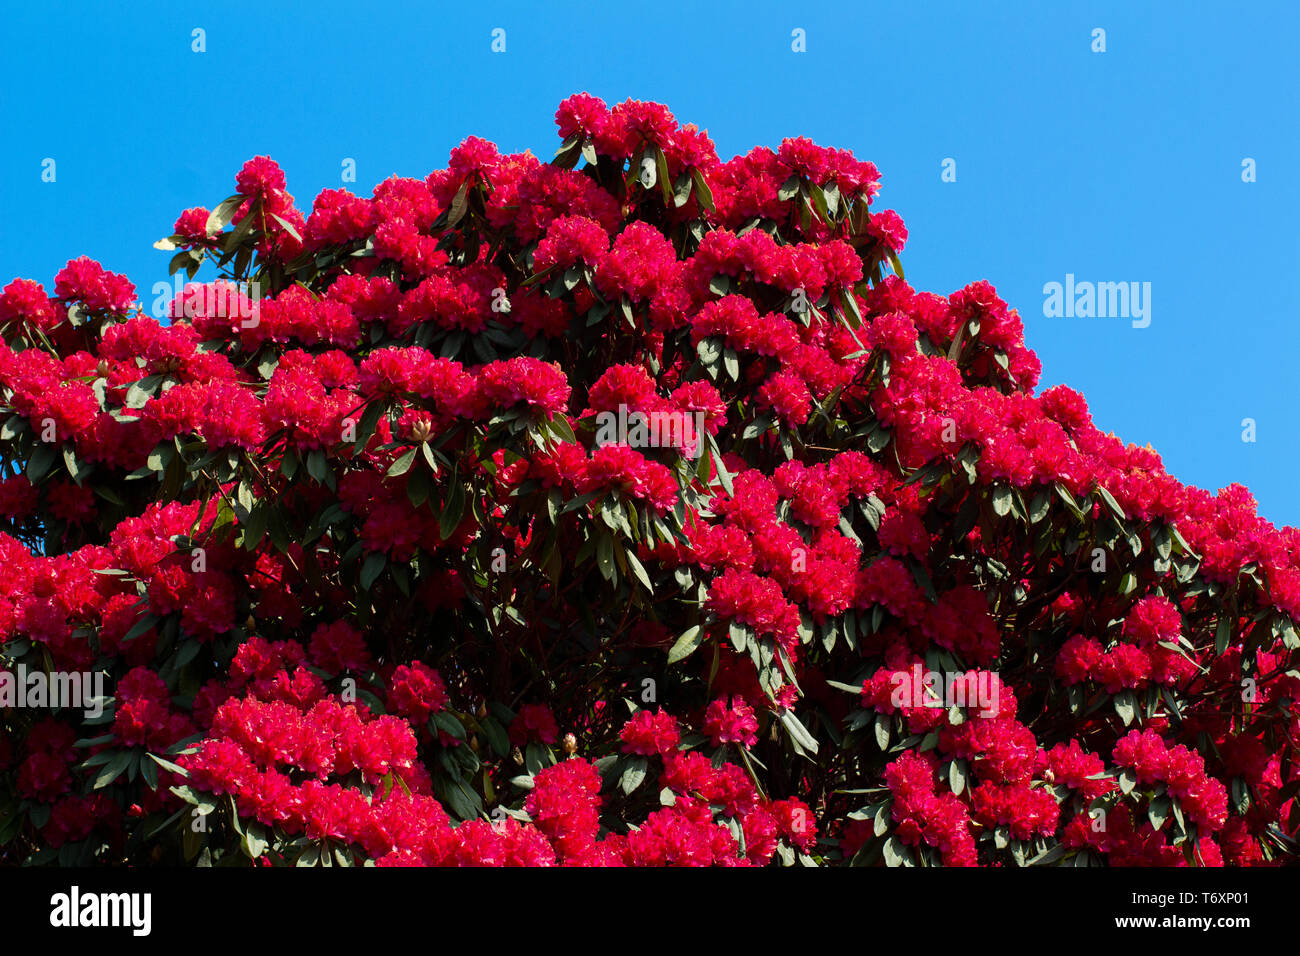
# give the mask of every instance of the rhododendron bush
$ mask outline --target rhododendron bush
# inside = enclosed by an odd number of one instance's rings
[[[912,290],[898,261],[908,233],[895,212],[871,209],[880,178],[871,164],[798,138],[721,163],[708,137],[659,105],[573,96],[559,106],[560,149],[550,163],[469,137],[426,179],[388,178],[367,199],[329,188],[301,213],[270,158],[248,161],[227,201],[183,212],[167,240],[173,275],[215,266],[219,281],[186,285],[161,322],[141,310],[132,284],[85,258],[70,261],[49,289],[18,278],[1,295],[0,663],[9,671],[104,675],[106,709],[5,705],[0,726],[0,861],[32,863],[590,865],[1253,865],[1291,860],[1296,848],[1300,532],[1268,525],[1239,485],[1211,495],[1170,478],[1155,453],[1098,432],[1080,395],[1062,386],[1035,393],[1040,371],[1018,318],[984,281],[944,296]],[[605,435],[608,416],[700,426]]]

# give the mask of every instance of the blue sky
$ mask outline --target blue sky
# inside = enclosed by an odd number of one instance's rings
[[[0,284],[21,275],[47,284],[68,259],[84,253],[131,277],[147,304],[154,282],[167,280],[167,255],[150,246],[189,205],[211,206],[232,192],[234,172],[253,154],[278,159],[304,212],[319,189],[339,186],[342,161],[355,158],[360,194],[390,174],[421,176],[445,163],[449,149],[470,133],[549,159],[556,146],[553,111],[566,94],[586,90],[613,103],[629,98],[658,100],[710,132],[723,158],[797,134],[853,151],[883,171],[882,207],[897,208],[912,233],[902,261],[914,287],[944,293],[986,278],[1025,319],[1027,339],[1044,364],[1043,385],[1066,383],[1083,392],[1101,429],[1156,448],[1179,479],[1214,490],[1236,480],[1253,489],[1263,514],[1279,524],[1300,524],[1292,471],[1300,465],[1291,389],[1300,350],[1298,108],[1294,61],[1300,3],[993,2],[612,4],[544,1],[468,5],[333,3],[8,3],[0,14],[0,106],[8,144],[0,153]],[[1150,326],[1135,329],[1128,318],[1045,318],[1043,286],[1068,274],[1080,281],[1151,283]],[[491,31],[506,30],[506,52],[491,52]],[[945,158],[956,160],[956,183],[940,179]],[[806,31],[806,53],[791,51],[794,29]],[[193,29],[205,30],[206,53],[192,51]],[[56,160],[55,182],[40,179],[45,158]],[[1256,182],[1241,181],[1245,158],[1256,163]],[[1105,29],[1105,53],[1092,51],[1096,28]],[[1246,418],[1255,420],[1256,442],[1242,441]]]

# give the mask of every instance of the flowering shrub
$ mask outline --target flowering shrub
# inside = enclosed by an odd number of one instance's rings
[[[895,212],[870,210],[879,185],[873,165],[798,138],[720,163],[708,136],[656,104],[576,96],[556,113],[562,145],[550,164],[470,137],[427,180],[389,178],[368,198],[328,189],[300,213],[276,164],[259,156],[237,174],[237,193],[213,209],[186,209],[168,240],[174,273],[214,263],[221,281],[184,288],[164,325],[136,309],[131,283],[85,259],[72,260],[52,288],[16,279],[0,293],[0,575],[0,656],[7,671],[104,674],[111,697],[104,710],[21,707],[0,695],[0,861],[36,863],[691,865],[1269,864],[1293,858],[1296,842],[1300,531],[1269,526],[1239,485],[1213,496],[1175,481],[1154,452],[1097,432],[1081,396],[1063,386],[1034,394],[1040,370],[1017,317],[984,281],[945,297],[910,289],[898,258],[908,234]],[[601,439],[598,421],[618,411],[701,423],[658,442]]]

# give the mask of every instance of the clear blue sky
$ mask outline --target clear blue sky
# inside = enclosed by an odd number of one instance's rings
[[[320,188],[340,186],[341,160],[354,157],[361,194],[390,174],[421,176],[445,163],[449,149],[470,132],[547,159],[558,145],[552,115],[561,98],[583,89],[614,103],[629,97],[656,100],[709,131],[723,158],[797,134],[851,150],[883,171],[882,206],[898,209],[912,232],[903,263],[915,287],[945,293],[984,278],[1025,318],[1028,341],[1044,362],[1043,384],[1067,383],[1085,393],[1100,428],[1159,450],[1173,475],[1212,490],[1237,480],[1254,490],[1263,514],[1280,524],[1300,524],[1294,389],[1300,348],[1300,179],[1296,63],[1300,2],[989,2],[612,4],[535,0],[529,3],[23,3],[6,0],[0,16],[0,108],[7,144],[0,152],[0,284],[18,275],[47,283],[68,258],[85,253],[132,278],[146,304],[169,259],[151,248],[185,206],[213,205],[232,192],[234,174],[247,157],[269,153],[281,163],[303,211]],[[1151,282],[1151,325],[1140,329],[1124,318],[1045,318],[1043,286],[1069,273],[1079,281]],[[956,159],[957,182],[941,182],[943,159]],[[191,51],[193,28],[206,30],[206,53]],[[489,49],[495,27],[506,29],[506,52]],[[1242,442],[1242,419],[1257,422],[1257,442]],[[1257,161],[1257,182],[1241,181],[1245,157]],[[806,30],[806,54],[790,49],[795,28]],[[57,161],[55,183],[40,181],[46,157]],[[1106,53],[1092,52],[1094,28],[1106,30]]]

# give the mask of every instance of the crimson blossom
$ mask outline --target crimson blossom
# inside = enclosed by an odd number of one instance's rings
[[[874,209],[879,172],[850,154],[796,138],[722,162],[707,135],[655,103],[606,104],[582,93],[559,105],[560,148],[550,163],[469,137],[426,179],[388,178],[368,198],[329,188],[301,213],[271,158],[249,160],[225,202],[182,212],[167,240],[172,273],[216,269],[216,282],[186,286],[159,321],[138,307],[130,281],[80,257],[44,286],[16,278],[0,294],[0,662],[5,669],[103,675],[112,695],[101,715],[81,706],[19,707],[0,684],[0,863],[269,865],[1270,865],[1296,858],[1300,531],[1268,525],[1240,485],[1212,494],[1178,483],[1154,453],[1097,431],[1081,395],[1062,386],[1036,393],[1040,370],[1017,314],[983,281],[946,296],[911,289],[899,261],[908,233],[896,212]],[[597,418],[619,410],[704,422],[681,442],[598,441]]]

